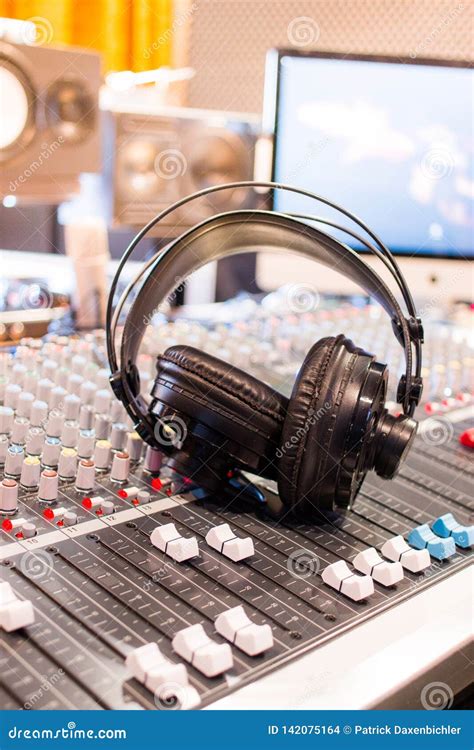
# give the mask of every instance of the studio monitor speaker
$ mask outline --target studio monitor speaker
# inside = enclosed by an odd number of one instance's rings
[[[24,201],[60,202],[78,190],[78,175],[83,172],[97,172],[101,167],[100,121],[98,101],[101,78],[101,60],[99,54],[88,50],[20,44],[0,40],[0,192],[2,196],[11,196]]]
[[[104,112],[104,163],[106,190],[109,198],[112,227],[141,227],[159,212],[178,199],[208,186],[253,178],[255,145],[259,130],[259,119],[255,116],[197,110],[175,109],[153,114]],[[254,194],[249,190],[241,189],[232,192],[224,191],[172,215],[166,223],[167,237],[176,234],[215,212],[249,207],[253,206]]]

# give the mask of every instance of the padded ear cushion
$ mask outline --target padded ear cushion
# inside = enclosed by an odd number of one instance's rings
[[[269,446],[265,445],[266,440],[273,444],[272,455],[280,441],[281,431],[286,415],[288,399],[263,382],[228,363],[193,347],[185,346],[175,346],[167,349],[157,360],[157,376],[154,392],[161,400],[225,435],[230,439],[247,446],[255,442],[255,448],[263,454],[269,455]]]
[[[283,503],[297,512],[306,515],[314,515],[314,509],[332,510],[337,486],[335,474],[343,454],[352,416],[356,407],[360,385],[351,381],[356,366],[363,352],[350,341],[341,335],[322,339],[315,344],[306,356],[294,385],[278,451],[278,486]],[[363,359],[370,359],[367,354]]]

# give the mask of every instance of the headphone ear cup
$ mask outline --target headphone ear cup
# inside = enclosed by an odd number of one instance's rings
[[[282,502],[298,515],[313,516],[317,510],[332,511],[340,499],[338,495],[340,480],[346,470],[343,465],[343,458],[349,447],[349,438],[355,413],[358,407],[359,395],[373,357],[364,352],[343,336],[323,338],[315,344],[308,353],[301,367],[294,385],[278,451],[278,486]],[[344,479],[352,486],[352,470]]]
[[[181,423],[186,440],[178,447],[183,448],[180,469],[194,474],[197,481],[202,473],[200,467],[208,466],[210,472],[221,480],[229,470],[238,466],[276,479],[275,452],[280,442],[281,430],[285,419],[288,399],[263,382],[234,366],[202,351],[189,346],[173,346],[157,359],[157,374],[153,389],[150,410],[158,424],[169,419]]]

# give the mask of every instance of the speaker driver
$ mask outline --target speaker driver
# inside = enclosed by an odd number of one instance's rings
[[[82,81],[71,78],[62,78],[53,82],[48,88],[46,96],[46,118],[48,125],[57,136],[61,136],[67,143],[80,143],[87,139],[94,129],[96,124],[96,106],[93,98]]]
[[[187,167],[183,175],[182,194],[188,194],[216,185],[247,180],[252,173],[253,167],[253,145],[243,139],[239,134],[223,129],[210,128],[207,132],[196,133],[194,138],[184,141],[184,152],[188,154]],[[238,190],[217,192],[197,202],[195,207],[196,217],[189,215],[194,212],[192,206],[186,207],[188,220],[194,222],[216,211],[235,210],[245,207],[249,200],[249,189],[242,188]]]
[[[10,60],[0,56],[0,111],[2,115],[0,119],[0,161],[5,162],[20,154],[32,140],[35,134],[35,120],[36,100],[33,88],[24,72]]]

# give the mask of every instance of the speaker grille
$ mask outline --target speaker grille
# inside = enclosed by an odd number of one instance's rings
[[[189,62],[197,72],[190,85],[190,105],[232,111],[260,112],[262,105],[265,54],[270,47],[294,47],[306,50],[326,50],[346,52],[472,60],[472,3],[443,0],[349,0],[200,0],[196,11],[191,16]]]

